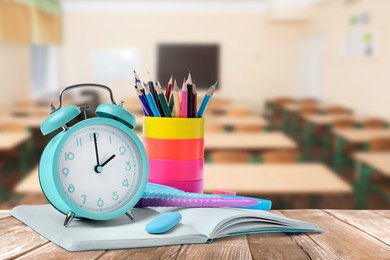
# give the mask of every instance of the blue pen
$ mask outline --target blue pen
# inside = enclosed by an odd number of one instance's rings
[[[195,193],[187,192],[166,186],[150,183],[148,183],[146,188],[142,196],[144,198],[202,198],[235,198],[252,199],[258,201],[258,204],[253,206],[235,207],[236,208],[250,209],[257,210],[270,210],[272,205],[272,201],[262,199],[249,197],[239,196],[226,195],[222,194],[222,195],[209,194]]]

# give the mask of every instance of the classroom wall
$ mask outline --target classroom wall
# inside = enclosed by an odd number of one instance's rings
[[[303,36],[312,33],[320,33],[324,35],[325,40],[323,82],[324,99],[328,102],[343,104],[354,109],[359,114],[380,116],[390,121],[390,44],[389,40],[390,34],[390,0],[360,0],[354,1],[350,4],[346,4],[347,1],[333,0],[329,0],[324,2],[316,7],[316,13],[308,29]],[[362,28],[368,28],[377,31],[379,39],[378,45],[379,53],[377,57],[371,60],[367,59],[349,59],[341,56],[342,38],[345,32],[355,28],[349,24],[351,16],[360,14],[366,12],[369,16],[369,23]]]
[[[0,108],[3,108],[13,104],[17,101],[26,98],[30,97],[30,70],[29,47],[26,45],[20,44],[0,44],[0,91],[1,95],[0,96]]]
[[[262,12],[205,13],[197,12],[171,13],[166,11],[162,13],[136,13],[123,11],[119,12],[73,12],[66,9],[64,17],[64,41],[61,51],[60,68],[62,85],[93,81],[91,58],[91,53],[94,49],[111,48],[134,48],[139,49],[141,59],[138,71],[141,77],[146,78],[146,71],[149,70],[152,76],[156,74],[156,47],[158,43],[176,42],[185,43],[219,43],[221,48],[220,76],[221,88],[217,95],[255,101],[261,106],[264,99],[268,97],[294,94],[294,88],[297,83],[297,42],[305,27],[303,23],[280,23],[270,22]],[[129,68],[129,80],[118,82],[102,82],[110,85],[121,98],[135,91],[131,89],[132,81],[131,68]]]

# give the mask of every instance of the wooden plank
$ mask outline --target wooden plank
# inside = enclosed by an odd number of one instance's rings
[[[357,211],[355,210],[325,210],[330,214],[343,221],[359,229],[377,239],[390,246],[390,230],[383,227],[390,227],[390,211],[382,211],[383,215],[379,214],[376,214],[376,211],[362,210]]]
[[[149,260],[160,259],[176,259],[180,249],[180,244],[175,246],[154,247],[150,248],[141,248],[122,250],[114,250],[108,251],[104,254],[98,259],[139,259],[146,260],[151,259]]]
[[[308,255],[292,238],[287,235],[283,233],[268,233],[264,234],[259,234],[247,235],[248,242],[253,259],[311,259]],[[283,250],[275,250],[275,245],[283,245]]]
[[[26,226],[23,223],[11,216],[8,217],[1,220],[0,221],[0,236],[4,235],[4,234],[18,230],[19,229],[21,229]]]
[[[324,229],[324,233],[320,234],[316,233],[314,234],[308,233],[307,235],[328,254],[328,258],[339,259],[387,259],[390,254],[390,249],[388,246],[360,230],[346,223],[341,221],[329,214],[321,210],[302,210],[296,211],[282,211],[286,216],[300,220],[312,222],[317,224]],[[306,244],[302,244],[303,249],[307,251]],[[311,258],[318,258],[315,256]]]
[[[33,231],[29,227],[25,226],[11,232],[5,234],[0,236],[0,259],[11,258],[17,257],[22,255],[26,252],[43,245],[48,242],[48,241]]]
[[[85,259],[96,259],[100,256],[106,252],[104,251],[97,251],[75,252],[71,252],[64,249],[52,243],[48,243],[35,249],[23,255],[16,259],[34,259],[38,260],[45,259],[50,259],[54,258],[59,259],[76,259],[80,260]]]
[[[203,244],[183,245],[178,255],[177,259],[190,259],[195,257],[197,259],[252,259],[246,237],[242,235],[243,236],[237,236],[217,239],[211,244]]]

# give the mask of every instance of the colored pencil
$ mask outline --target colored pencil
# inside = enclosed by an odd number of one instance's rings
[[[169,108],[173,116],[174,99],[173,96],[173,91],[171,91],[169,102]]]
[[[163,114],[163,112],[160,104],[159,101],[156,90],[155,90],[153,82],[151,79],[149,72],[147,72],[149,78],[149,82],[148,82],[150,93],[151,93],[156,104],[156,108],[157,107],[160,114]]]
[[[203,117],[203,115],[206,109],[214,91],[215,87],[213,85],[213,87],[208,89],[204,98],[202,102],[197,115],[199,116],[197,117]]]
[[[138,82],[140,82],[140,80],[135,70],[134,71],[134,75],[136,84]]]
[[[217,80],[211,87],[210,85],[210,88],[214,88],[214,89],[211,94],[211,98],[217,86],[218,82]]]
[[[146,99],[140,90],[137,86],[136,84],[135,87],[135,88],[138,96],[141,102],[146,116],[153,116],[153,113],[150,108]]]
[[[193,81],[193,93],[192,97],[193,101],[193,114],[194,116],[192,117],[197,117],[197,90],[195,81]]]
[[[155,89],[159,99],[160,103],[161,106],[163,111],[163,115],[166,117],[172,117],[165,97],[161,86],[159,82],[156,82]]]
[[[181,103],[180,98],[180,91],[177,84],[176,79],[174,82],[173,94],[174,106],[174,113],[173,113],[175,117],[180,117],[180,107]]]
[[[188,77],[186,82],[188,94],[187,92],[188,99],[187,97],[187,116],[188,118],[192,118],[194,117],[193,102],[193,91],[192,78],[190,73],[189,71]]]
[[[145,90],[145,92],[146,98],[150,107],[151,111],[152,110],[154,118],[155,117],[161,117],[161,116],[158,110],[157,106],[151,93],[150,92],[148,87],[146,85]]]
[[[169,80],[168,84],[166,88],[166,92],[165,95],[167,102],[170,102],[172,87],[173,76],[172,74]]]
[[[181,112],[181,117],[183,118],[187,118],[188,114],[187,115],[188,107],[188,96],[187,85],[185,79],[184,79],[182,87],[181,98],[181,103],[182,107]]]

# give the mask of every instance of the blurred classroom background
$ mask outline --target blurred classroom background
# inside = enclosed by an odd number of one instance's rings
[[[142,80],[148,81],[147,71],[165,87],[172,72],[179,83],[190,69],[198,85],[198,97],[202,98],[207,88],[217,80],[219,84],[206,112],[205,167],[205,191],[210,192],[216,189],[231,190],[240,195],[256,196],[272,200],[276,209],[287,208],[390,209],[390,15],[390,0],[213,0],[209,1],[181,0],[111,0],[0,0],[0,155],[0,209],[9,209],[16,205],[46,203],[38,182],[37,166],[43,149],[52,136],[42,136],[39,129],[40,124],[50,112],[48,104],[52,102],[57,105],[59,92],[64,86],[88,82],[105,84],[112,88],[116,99],[124,100],[124,106],[137,117],[138,131],[142,129],[142,109],[134,88],[133,70],[137,71]],[[90,105],[87,115],[91,117],[97,104],[107,101],[106,93],[90,89],[72,92],[66,95],[65,104]]]

